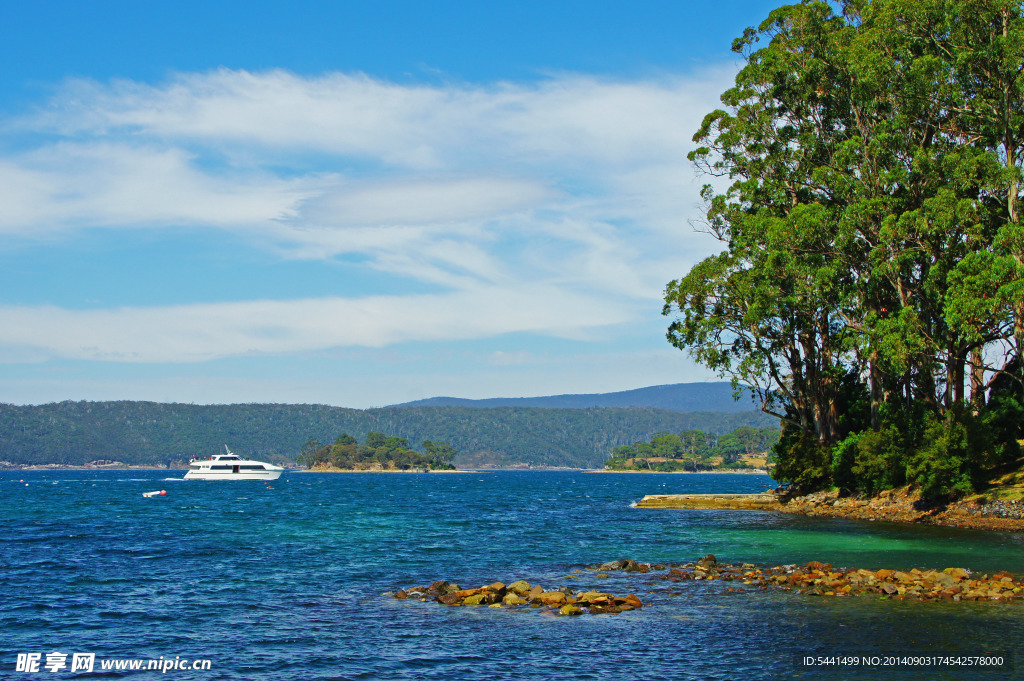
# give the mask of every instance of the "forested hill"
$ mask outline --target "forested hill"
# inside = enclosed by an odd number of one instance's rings
[[[542,409],[536,408],[396,407],[362,410],[316,405],[243,404],[235,405],[197,405],[120,401],[116,402],[66,402],[35,406],[0,405],[0,460],[17,464],[54,463],[77,465],[102,459],[134,464],[163,464],[216,453],[226,444],[241,455],[278,462],[293,461],[304,443],[312,437],[330,444],[344,431],[362,440],[371,430],[405,438],[417,447],[425,440],[451,443],[460,452],[455,462],[462,466],[515,465],[594,467],[602,465],[612,448],[650,438],[654,433],[698,429],[716,433],[729,432],[740,426],[763,426],[777,423],[759,412],[723,413],[680,412],[644,408]]]
[[[699,382],[662,385],[609,393],[585,394],[568,394],[538,397],[471,399],[448,397],[435,397],[391,406],[401,407],[420,406],[457,406],[479,408],[512,407],[569,408],[576,409],[598,407],[610,408],[627,407],[644,407],[684,412],[705,411],[734,413],[754,410],[758,408],[750,397],[734,400],[731,384],[720,382]]]

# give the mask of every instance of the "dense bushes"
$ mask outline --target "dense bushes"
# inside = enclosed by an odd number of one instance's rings
[[[1013,462],[1020,456],[1019,439],[1024,408],[1016,397],[1002,397],[979,413],[963,408],[950,409],[945,414],[921,413],[923,409],[890,409],[883,415],[883,425],[877,430],[867,429],[851,433],[832,447],[823,444],[813,434],[793,428],[785,428],[775,452],[778,461],[774,474],[777,479],[791,483],[801,492],[837,486],[842,492],[874,495],[880,491],[910,483],[921,490],[923,498],[937,498],[970,494],[982,488],[992,471],[1002,465]]]

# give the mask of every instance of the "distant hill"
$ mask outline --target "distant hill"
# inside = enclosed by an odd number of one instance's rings
[[[735,427],[777,425],[777,421],[760,412],[682,412],[648,408],[597,408],[549,409],[520,406],[485,409],[452,406],[406,407],[360,410],[318,405],[247,404],[227,405],[199,405],[125,402],[66,402],[35,406],[0,405],[0,460],[18,464],[81,464],[95,460],[114,460],[132,464],[165,464],[217,453],[227,443],[237,454],[278,462],[293,461],[304,443],[314,437],[329,445],[344,431],[362,441],[371,430],[405,438],[418,449],[424,440],[450,443],[459,451],[456,463],[465,467],[529,465],[542,466],[592,467],[602,465],[614,447],[650,439],[654,433],[695,429],[718,433],[731,432]]]
[[[713,412],[736,413],[760,409],[750,396],[734,401],[732,388],[728,383],[716,382],[697,382],[661,385],[619,392],[588,394],[570,394],[536,397],[472,399],[449,397],[435,397],[390,406],[398,407],[454,406],[476,408],[524,407],[574,409],[596,408],[650,408],[684,412]]]

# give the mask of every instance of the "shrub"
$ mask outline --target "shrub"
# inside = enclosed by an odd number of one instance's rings
[[[904,485],[906,478],[907,447],[899,429],[891,425],[879,431],[868,430],[850,435],[834,448],[832,454],[832,480],[843,492],[862,492],[872,496],[882,490]]]
[[[973,493],[982,483],[985,460],[991,458],[994,444],[991,435],[985,428],[981,419],[962,409],[948,411],[945,417],[930,416],[920,444],[907,463],[907,480],[920,487],[922,498],[929,499]]]
[[[788,430],[784,428],[780,442],[772,449],[778,459],[772,474],[777,481],[791,483],[796,490],[803,493],[827,487],[831,479],[831,452],[829,447],[823,446],[814,434],[794,429]]]

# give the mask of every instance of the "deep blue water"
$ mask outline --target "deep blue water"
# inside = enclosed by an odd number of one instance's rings
[[[472,474],[288,474],[276,483],[180,481],[158,471],[8,471],[0,474],[0,679],[178,678],[280,680],[331,679],[1024,679],[1024,604],[926,603],[812,597],[783,592],[733,594],[722,583],[668,583],[619,572],[601,580],[584,566],[626,557],[649,562],[691,561],[712,552],[722,561],[775,565],[819,560],[857,568],[965,567],[979,572],[1024,572],[1024,536],[744,512],[644,510],[629,505],[647,493],[758,492],[772,484],[768,477],[741,475],[613,475],[566,472],[503,472]],[[382,592],[447,579],[467,587],[522,578],[552,588],[564,585],[640,595],[651,606],[624,614],[559,618],[540,613],[395,601]],[[94,653],[98,658],[210,659],[208,672],[99,672],[16,672],[17,653]],[[1008,665],[997,669],[942,667],[805,667],[803,656],[1004,655]],[[167,496],[143,499],[141,492],[166,488]]]

